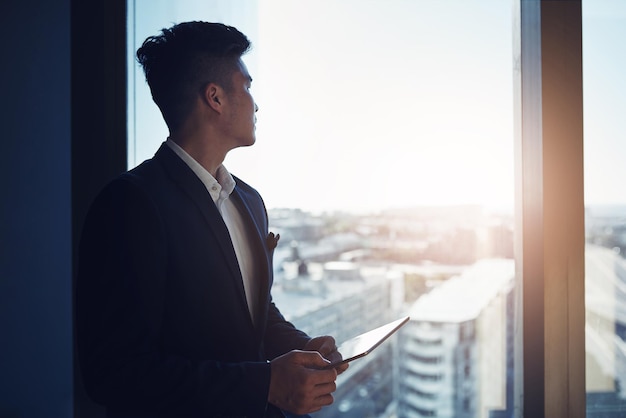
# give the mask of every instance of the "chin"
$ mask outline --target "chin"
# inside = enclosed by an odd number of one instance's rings
[[[252,137],[245,141],[242,141],[241,145],[239,146],[244,147],[249,147],[255,144],[256,142],[256,137]]]

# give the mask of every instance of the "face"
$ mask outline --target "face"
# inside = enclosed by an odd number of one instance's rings
[[[226,97],[228,105],[225,117],[225,126],[229,138],[233,141],[232,148],[253,145],[256,139],[255,132],[256,116],[255,114],[258,108],[250,91],[252,79],[244,63],[239,59],[238,68],[232,76],[232,82],[231,89],[226,93]]]

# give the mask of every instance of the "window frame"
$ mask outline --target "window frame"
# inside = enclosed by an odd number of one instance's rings
[[[516,130],[515,134],[516,194],[516,273],[519,289],[517,300],[518,309],[515,346],[523,349],[516,354],[515,368],[523,372],[516,374],[515,416],[577,418],[586,416],[585,356],[584,243],[583,112],[582,72],[582,17],[581,0],[521,0],[516,4],[514,18],[518,26],[515,50]]]
[[[584,207],[582,103],[582,25],[581,0],[513,0],[513,16],[518,25],[515,61],[516,113],[515,157],[516,163],[516,271],[521,292],[517,292],[518,321],[515,328],[516,350],[515,400],[516,417],[584,417],[586,413],[584,309]],[[103,22],[108,24],[90,28],[76,24],[91,14],[72,3],[73,48],[90,45],[90,51],[101,51],[96,56],[114,67],[115,71],[92,73],[92,77],[73,81],[73,92],[92,92],[92,85],[106,86],[101,98],[102,111],[94,112],[92,94],[72,94],[72,120],[82,121],[80,126],[73,125],[72,158],[74,241],[74,256],[86,208],[105,180],[127,164],[126,82],[123,74],[127,68],[126,37],[126,0],[111,2],[98,2],[105,10]],[[88,406],[78,377],[75,384],[75,416],[95,416]],[[97,136],[87,126],[108,126],[110,130]],[[74,50],[72,68],[77,74],[82,67]],[[117,47],[112,49],[105,39],[115,39]],[[115,28],[113,37],[105,37],[108,28]]]

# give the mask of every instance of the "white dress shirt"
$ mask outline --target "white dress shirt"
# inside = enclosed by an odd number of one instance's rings
[[[242,276],[248,306],[253,322],[255,321],[254,314],[259,291],[258,284],[254,279],[254,259],[250,244],[248,233],[245,228],[243,219],[240,212],[229,197],[235,187],[236,183],[232,176],[223,165],[219,166],[216,173],[218,178],[216,179],[183,149],[172,140],[168,138],[166,144],[184,161],[203,183],[216,205],[228,229]]]

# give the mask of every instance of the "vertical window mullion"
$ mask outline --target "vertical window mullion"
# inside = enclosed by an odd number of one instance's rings
[[[517,401],[523,405],[523,416],[542,417],[585,417],[584,339],[584,234],[582,92],[582,26],[580,1],[543,1],[521,0],[520,5],[520,73],[517,80],[519,118],[516,148],[517,176],[516,197],[518,210],[517,265],[523,291],[523,353],[517,359],[523,363],[523,402],[519,396]]]

